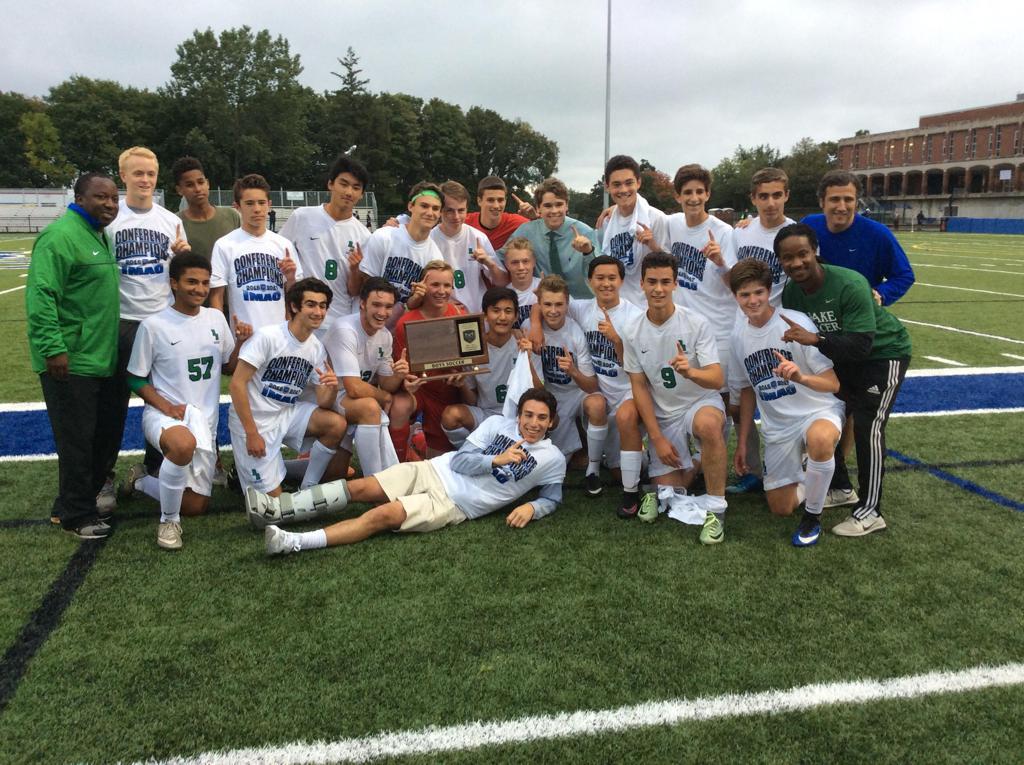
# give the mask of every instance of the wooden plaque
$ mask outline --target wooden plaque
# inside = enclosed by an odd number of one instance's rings
[[[406,343],[411,374],[423,376],[437,376],[457,374],[473,374],[490,371],[479,367],[487,364],[489,360],[484,332],[484,314],[469,314],[412,321],[405,323]]]

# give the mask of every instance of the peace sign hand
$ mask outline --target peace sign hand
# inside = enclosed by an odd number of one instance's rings
[[[319,383],[321,386],[337,388],[338,384],[338,379],[329,362],[325,362],[324,369],[316,368],[316,371],[319,377]]]

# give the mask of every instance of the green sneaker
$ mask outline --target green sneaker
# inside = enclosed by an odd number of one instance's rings
[[[724,541],[724,529],[723,525],[717,516],[713,512],[708,512],[705,519],[699,538],[700,543],[706,545],[716,544]]]
[[[641,522],[652,523],[658,518],[658,502],[656,494],[652,492],[650,493],[645,493],[641,501],[637,516]]]

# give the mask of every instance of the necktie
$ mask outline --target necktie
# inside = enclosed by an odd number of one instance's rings
[[[557,242],[558,233],[554,231],[549,231],[547,235],[550,241],[549,250],[549,257],[551,273],[564,277],[564,273],[559,253]]]

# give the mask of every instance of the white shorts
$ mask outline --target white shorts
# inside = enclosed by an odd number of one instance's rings
[[[807,431],[815,421],[825,420],[833,424],[841,434],[843,421],[838,411],[826,411],[813,412],[805,418],[799,430],[802,436],[798,439],[788,439],[776,442],[766,442],[764,448],[764,461],[763,484],[766,491],[776,489],[791,484],[804,482],[803,456],[805,449]]]
[[[216,452],[195,450],[189,468],[186,487],[195,493],[207,497],[212,496],[212,485],[215,468]],[[143,411],[142,423],[143,433],[146,441],[159,451],[159,441],[164,430],[174,427],[187,427],[183,421],[165,415],[147,405]]]
[[[685,412],[670,419],[658,419],[658,423],[664,437],[668,439],[675,448],[679,456],[683,470],[694,467],[689,449],[689,439],[693,435],[692,430],[693,419],[702,408],[708,407],[716,409],[725,414],[725,408],[720,395],[716,392],[712,392],[695,403]],[[652,443],[648,448],[650,461],[648,473],[651,478],[664,475],[679,469],[664,464],[658,457]]]
[[[576,390],[566,399],[556,399],[558,423],[557,427],[549,432],[549,437],[554,445],[564,454],[570,455],[582,448],[577,426],[577,422],[585,395],[582,390]]]
[[[398,531],[403,532],[429,532],[451,525],[456,525],[466,520],[466,514],[451,500],[430,461],[397,463],[374,476],[390,501],[400,501],[408,516]]]
[[[308,451],[314,439],[306,437],[309,420],[317,408],[316,404],[299,401],[294,406],[284,427],[260,433],[265,443],[265,455],[259,458],[249,455],[246,449],[246,438],[244,432],[239,433],[232,429],[230,433],[236,469],[243,490],[251,486],[261,493],[267,493],[279,487],[285,476],[285,468],[281,450],[282,446],[288,446],[300,452]]]
[[[723,375],[723,386],[719,389],[719,393],[724,394],[731,394],[729,383],[729,369],[732,356],[731,349],[732,345],[731,336],[720,338],[716,338],[716,344],[719,356],[719,362]],[[729,402],[732,403],[732,398]]]

